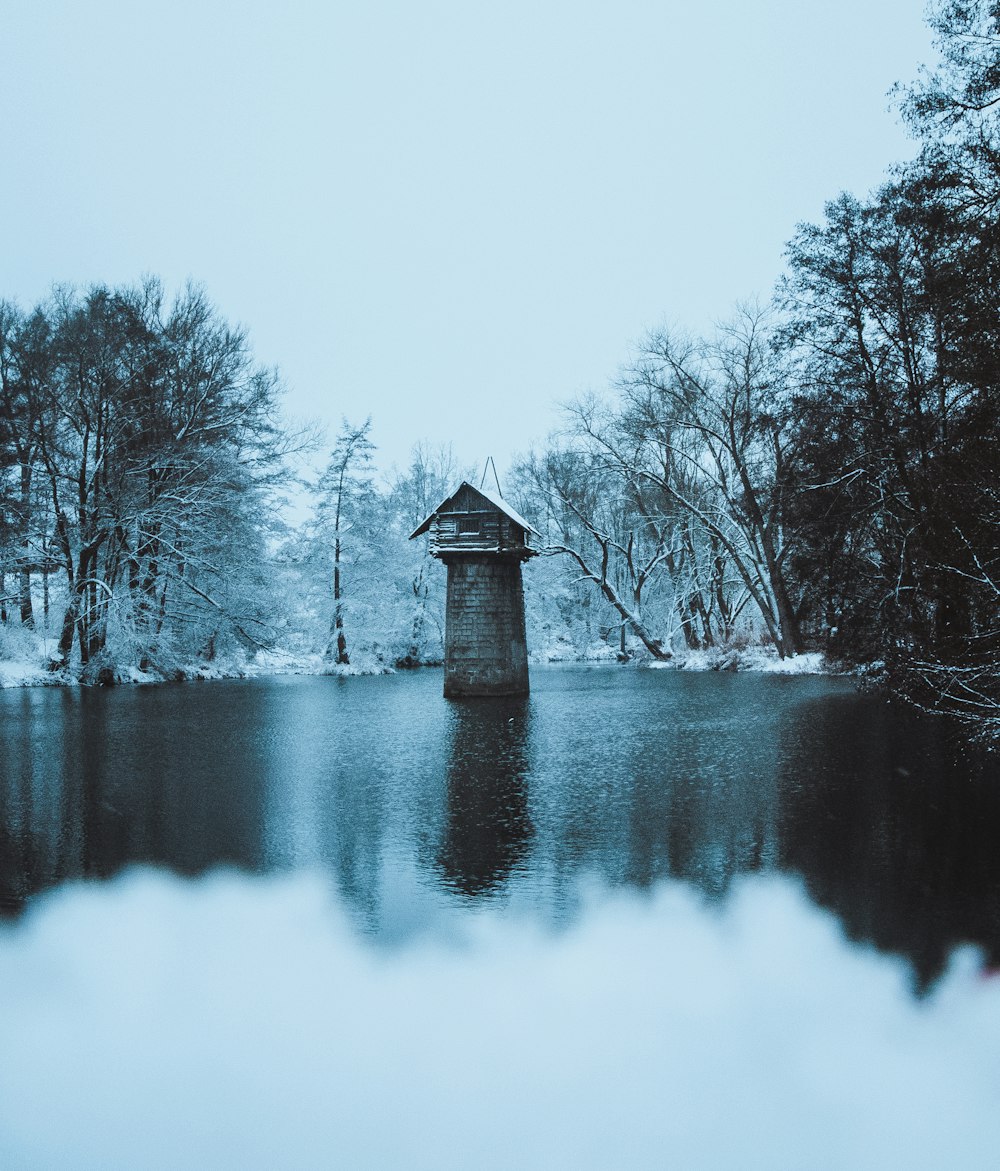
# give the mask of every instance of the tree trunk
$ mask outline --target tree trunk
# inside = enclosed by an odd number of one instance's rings
[[[780,641],[775,640],[780,658],[792,657],[800,653],[802,648],[799,627],[784,581],[779,572],[771,582],[776,605],[776,623],[780,636]]]
[[[30,508],[31,502],[31,467],[29,463],[23,462],[20,469],[20,512],[21,544],[18,597],[20,618],[22,625],[29,628],[34,628],[34,620],[31,590]]]
[[[60,665],[64,667],[68,665],[73,643],[76,626],[76,596],[74,592],[64,614],[58,647]]]
[[[30,629],[34,627],[34,620],[31,590],[31,571],[26,567],[22,567],[19,573],[19,608],[21,624]]]
[[[724,559],[721,555],[717,555],[713,558],[712,589],[721,624],[721,633],[723,645],[729,644],[733,631],[733,618],[731,609],[725,594],[725,564]]]
[[[334,583],[333,587],[334,605],[334,612],[327,652],[327,657],[334,657],[337,665],[346,665],[350,663],[343,620],[340,561],[341,557],[341,547],[339,534],[335,540],[334,561]]]
[[[698,650],[702,648],[693,624],[692,615],[688,610],[683,595],[679,595],[676,604],[682,632],[687,650]]]
[[[422,565],[413,584],[413,590],[416,600],[416,606],[411,631],[411,642],[409,650],[409,657],[414,666],[420,661],[421,649],[426,621],[426,604],[428,592],[428,588],[424,581],[424,569]]]

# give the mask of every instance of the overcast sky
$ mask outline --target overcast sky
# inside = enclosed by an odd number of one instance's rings
[[[661,321],[704,330],[739,298],[770,293],[795,222],[820,216],[824,201],[845,188],[862,193],[878,183],[887,164],[913,154],[886,92],[932,56],[920,4],[901,0],[842,0],[834,5],[775,0],[565,2],[540,0],[323,3],[319,0],[170,0],[0,0],[0,177],[0,295],[29,305],[56,283],[128,282],[153,272],[175,289],[190,277],[203,284],[225,316],[248,327],[260,360],[283,371],[291,413],[337,424],[371,414],[382,465],[405,464],[413,441],[452,442],[461,462],[479,464],[491,453],[501,466],[556,424],[555,404],[612,378],[634,339]]]

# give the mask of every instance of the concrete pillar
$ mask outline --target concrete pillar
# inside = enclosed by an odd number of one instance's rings
[[[500,553],[443,553],[442,558],[448,568],[446,613],[444,692],[445,697],[526,695],[529,689],[523,593],[520,556]]]

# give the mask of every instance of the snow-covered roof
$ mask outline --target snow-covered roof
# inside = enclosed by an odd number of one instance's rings
[[[519,527],[538,536],[538,531],[502,498],[498,493],[494,493],[484,488],[477,488],[464,480],[456,490],[441,503],[421,524],[410,536],[410,540],[421,535],[428,530],[435,516],[449,505],[464,488],[468,488],[483,498],[487,502],[510,518]]]

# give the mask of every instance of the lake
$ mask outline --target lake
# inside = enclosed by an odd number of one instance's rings
[[[953,749],[942,724],[891,705],[842,678],[561,666],[532,669],[532,694],[527,700],[443,700],[440,672],[428,670],[377,677],[293,677],[107,689],[37,689],[0,691],[0,906],[13,919],[40,893],[73,879],[106,879],[135,864],[152,864],[189,877],[224,866],[253,874],[321,869],[333,877],[358,933],[383,948],[418,936],[447,915],[528,914],[557,931],[575,919],[583,890],[648,890],[664,879],[679,879],[710,903],[724,903],[736,877],[755,871],[795,875],[814,903],[835,913],[848,938],[907,958],[918,990],[931,986],[955,945],[971,941],[992,964],[1000,963],[1000,781],[994,764]]]

